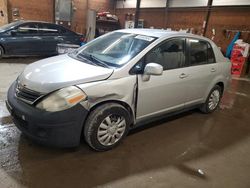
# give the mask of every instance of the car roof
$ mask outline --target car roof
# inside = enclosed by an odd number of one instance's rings
[[[43,21],[29,20],[19,20],[16,22],[25,23],[40,23],[53,24],[57,25],[57,24],[49,22]]]
[[[210,40],[206,38],[198,35],[196,35],[180,31],[173,31],[161,29],[123,29],[119,30],[116,30],[116,32],[132,33],[135,34],[150,36],[160,38],[164,37],[164,38],[169,36],[170,37],[176,36],[191,37],[199,39],[208,40]]]

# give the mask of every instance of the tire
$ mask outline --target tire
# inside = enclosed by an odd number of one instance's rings
[[[88,117],[84,127],[84,136],[86,141],[90,147],[97,151],[106,151],[111,149],[118,145],[123,139],[127,135],[129,128],[131,122],[129,113],[126,108],[121,105],[114,103],[107,103],[98,107],[90,113],[89,117]]]
[[[2,47],[0,45],[0,59],[3,57],[4,53],[4,51]]]
[[[206,114],[214,112],[218,107],[220,103],[222,95],[222,88],[219,86],[217,85],[213,87],[208,96],[205,103],[200,107],[200,110],[201,112]]]

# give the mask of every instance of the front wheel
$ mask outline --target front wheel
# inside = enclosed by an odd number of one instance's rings
[[[126,108],[121,105],[114,103],[108,103],[98,107],[91,112],[84,126],[84,133],[85,139],[89,146],[98,151],[105,151],[111,149],[120,143],[123,138],[125,137],[128,132],[129,128],[129,121],[130,123],[129,113]]]
[[[216,85],[217,86],[214,86],[212,90],[210,92],[205,103],[201,106],[200,110],[202,111],[200,112],[207,113],[211,113],[217,109],[219,105],[222,95],[222,90],[220,86]]]

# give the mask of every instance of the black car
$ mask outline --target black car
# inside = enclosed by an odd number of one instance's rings
[[[79,45],[84,40],[83,36],[74,32],[69,30],[62,26],[50,23],[33,21],[17,21],[0,27],[0,58],[4,56],[19,56],[26,55],[24,56],[33,55],[53,55],[57,54],[57,44],[61,43],[68,44],[74,44]]]

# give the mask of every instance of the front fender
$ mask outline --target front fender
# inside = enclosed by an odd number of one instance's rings
[[[82,104],[85,108],[89,110],[95,106],[102,103],[110,101],[117,101],[123,103],[124,103],[129,107],[132,112],[133,118],[135,120],[136,97],[137,83],[136,79],[136,75],[130,75],[130,76],[122,78],[111,80],[106,80],[89,83],[83,84],[78,85],[78,87],[82,89],[86,94],[88,98],[88,100]]]

